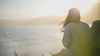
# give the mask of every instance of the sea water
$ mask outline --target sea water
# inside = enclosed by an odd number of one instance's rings
[[[58,52],[63,48],[62,41],[63,34],[64,33],[60,32],[59,26],[55,25],[43,25],[45,26],[41,25],[43,26],[27,26],[11,27],[0,27],[0,56],[15,56],[17,51],[17,54],[23,54],[24,52],[28,54],[28,56],[50,56],[50,53],[54,53],[53,54]]]

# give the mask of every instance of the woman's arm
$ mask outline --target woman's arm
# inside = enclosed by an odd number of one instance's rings
[[[71,33],[70,29],[71,29],[69,25],[68,24],[65,28],[65,29],[62,41],[64,47],[69,48],[71,44]]]

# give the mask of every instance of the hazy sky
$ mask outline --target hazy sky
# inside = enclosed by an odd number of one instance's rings
[[[96,0],[0,0],[0,19],[28,19],[42,16],[55,15],[65,15],[68,11],[68,9],[72,7],[76,7],[76,8],[80,9],[80,10],[82,13],[85,12],[88,7],[90,7],[90,5],[94,3]]]

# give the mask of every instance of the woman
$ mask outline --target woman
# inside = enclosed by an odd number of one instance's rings
[[[93,22],[91,29],[93,37],[93,38],[94,42],[93,40],[94,45],[93,56],[100,56],[100,20],[97,20]]]
[[[90,30],[88,24],[84,23],[80,21],[80,13],[78,9],[74,8],[70,9],[67,17],[65,21],[64,22],[63,28],[64,30],[64,34],[62,42],[64,47],[67,48],[68,52],[68,56],[91,56],[91,37]]]

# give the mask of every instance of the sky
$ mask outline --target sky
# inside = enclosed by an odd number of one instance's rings
[[[0,0],[0,19],[29,19],[45,16],[54,15],[61,16],[66,15],[69,9],[74,7],[79,9],[81,13],[85,13],[86,10],[94,3],[98,1],[100,1],[100,0]]]

